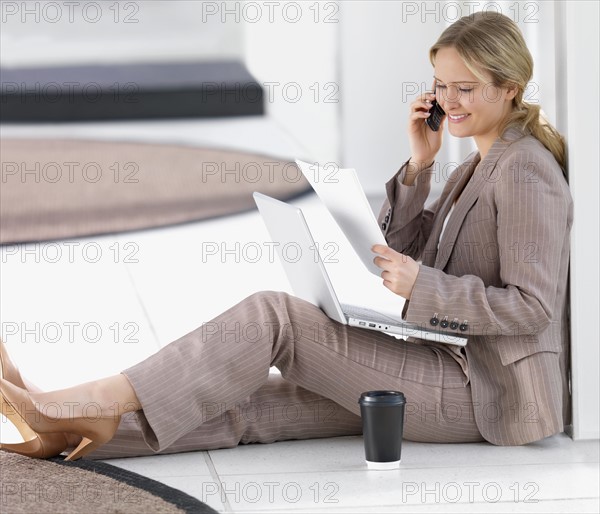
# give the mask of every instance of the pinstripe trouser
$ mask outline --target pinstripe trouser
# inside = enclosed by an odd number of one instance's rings
[[[344,325],[330,319],[314,305],[286,293],[266,291],[253,294],[205,324],[168,345],[152,356],[123,372],[131,383],[143,409],[124,416],[114,439],[91,454],[90,458],[107,458],[224,448],[246,443],[361,434],[361,423],[358,399],[363,391],[378,389],[400,390],[406,395],[404,435],[407,440],[429,442],[470,442],[483,440],[474,421],[470,385],[459,359],[443,348],[403,341],[382,333]],[[279,368],[281,376],[269,374],[271,365]]]

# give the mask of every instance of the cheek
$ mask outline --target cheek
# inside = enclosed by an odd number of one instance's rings
[[[470,105],[471,113],[476,114],[491,118],[495,117],[500,105],[498,101],[492,101],[482,98],[478,98]]]
[[[504,95],[502,90],[492,86],[484,87],[482,90],[481,100],[487,103],[492,105],[496,105],[501,104],[503,99]]]
[[[480,93],[475,92],[471,91],[471,92],[462,92],[458,101],[458,102],[462,109],[468,112],[472,112],[480,110],[480,106],[483,102],[483,100]]]
[[[504,96],[501,91],[494,88],[488,88],[484,93],[481,99],[482,107],[487,112],[491,113],[498,112],[502,112],[503,108],[504,100]]]

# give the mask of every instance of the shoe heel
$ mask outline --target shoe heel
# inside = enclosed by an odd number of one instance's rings
[[[69,454],[65,459],[65,461],[73,461],[83,457],[99,447],[104,443],[94,441],[84,437],[78,447]]]

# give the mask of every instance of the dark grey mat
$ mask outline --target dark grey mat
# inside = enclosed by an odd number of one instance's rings
[[[23,68],[0,68],[0,121],[13,123],[28,122],[64,122],[102,120],[242,116],[264,114],[263,88],[252,76],[241,62],[235,61],[171,62],[104,64]]]
[[[202,514],[217,514],[214,510],[202,502],[178,490],[156,481],[105,463],[86,460],[71,462],[65,462],[62,457],[47,460],[35,459],[0,450],[0,472],[2,484],[0,491],[0,502],[3,514],[28,514],[43,513],[80,514],[84,512],[92,514],[115,514],[119,513],[138,514],[156,513],[173,514],[193,513]]]

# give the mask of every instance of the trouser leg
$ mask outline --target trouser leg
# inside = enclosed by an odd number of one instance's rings
[[[405,432],[406,439],[435,442],[456,442],[482,440],[474,421],[469,387],[464,385],[464,374],[456,361],[436,348],[402,341],[384,334],[341,324],[331,320],[314,305],[284,293],[262,292],[252,295],[207,323],[172,343],[144,361],[124,371],[135,390],[143,408],[138,413],[144,439],[153,450],[164,450],[188,433],[220,414],[208,412],[212,404],[223,405],[223,411],[229,411],[266,383],[271,365],[276,366],[287,381],[329,399],[356,415],[360,414],[357,402],[361,392],[373,389],[402,390],[407,398]]]
[[[234,447],[239,444],[256,443],[266,443],[294,439],[307,439],[361,434],[362,430],[361,418],[343,408],[331,400],[304,389],[287,381],[277,374],[271,374],[263,386],[232,409],[225,411],[223,405],[207,404],[207,415],[212,418],[192,430],[158,453],[163,454]],[[100,459],[139,456],[157,454],[143,440],[140,424],[135,416],[125,416],[114,438],[108,443],[88,456],[93,459]]]

